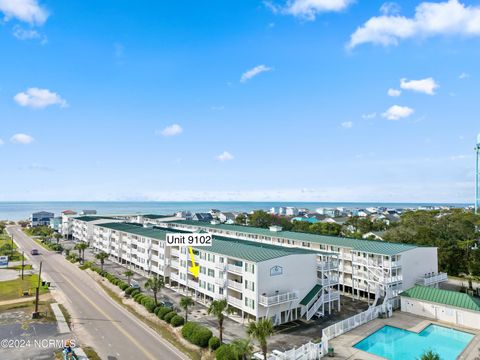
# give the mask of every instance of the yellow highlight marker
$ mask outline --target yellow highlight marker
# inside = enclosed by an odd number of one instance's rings
[[[189,251],[192,264],[192,265],[189,269],[189,270],[193,275],[196,278],[198,278],[199,270],[200,266],[195,264],[195,262],[194,255],[192,247],[189,247]]]

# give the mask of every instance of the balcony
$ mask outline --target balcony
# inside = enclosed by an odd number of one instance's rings
[[[228,271],[232,273],[238,274],[242,274],[243,272],[243,267],[234,265],[232,264],[228,264]]]
[[[326,279],[328,278],[321,279],[317,282],[324,287],[328,286],[332,286],[338,284],[338,277],[329,277],[331,278]]]
[[[243,291],[243,283],[234,281],[232,280],[228,280],[228,288],[231,288],[238,291]]]
[[[180,254],[179,250],[173,249],[171,251],[171,255],[174,256],[179,257],[180,255]]]
[[[173,281],[177,281],[178,283],[179,279],[179,275],[174,273],[171,273],[170,275],[170,279]]]
[[[318,261],[317,264],[317,269],[321,271],[321,270],[326,271],[337,270],[338,268],[338,264],[337,262],[329,261]]]
[[[241,308],[243,304],[241,299],[236,298],[232,296],[228,296],[227,298],[227,302],[230,304],[231,304],[236,307]]]
[[[439,274],[432,273],[428,273],[430,274],[426,274],[422,277],[421,277],[417,280],[417,284],[420,284],[426,286],[436,285],[437,284],[448,280],[448,276],[447,273],[437,273]]]
[[[294,300],[298,299],[298,292],[294,291],[292,292],[286,292],[268,296],[264,295],[259,296],[259,304],[267,307],[270,306],[285,303]]]
[[[173,260],[172,258],[170,265],[173,269],[174,268],[178,269],[179,267],[179,261],[177,260]]]

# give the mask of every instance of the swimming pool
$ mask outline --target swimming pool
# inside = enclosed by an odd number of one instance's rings
[[[416,333],[387,325],[378,330],[355,345],[354,347],[361,350],[383,357],[390,360],[417,359],[427,350],[432,350],[438,353],[442,360],[455,360],[461,353],[474,336],[469,333],[449,328],[431,324],[419,333]]]

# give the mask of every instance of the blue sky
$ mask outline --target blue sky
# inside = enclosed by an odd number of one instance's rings
[[[480,1],[401,1],[401,5],[382,1],[300,0],[263,2],[259,0],[203,1],[104,1],[0,0],[0,157],[2,165],[0,200],[267,200],[322,201],[430,201],[473,202],[474,182],[474,143],[480,127],[478,112],[480,41]]]

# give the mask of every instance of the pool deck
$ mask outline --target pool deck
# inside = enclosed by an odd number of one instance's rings
[[[418,333],[431,324],[435,324],[471,333],[475,335],[466,348],[458,358],[458,360],[476,360],[480,354],[480,331],[468,328],[464,328],[422,317],[413,315],[399,311],[395,311],[392,318],[386,319],[376,319],[344,334],[330,341],[328,346],[334,348],[335,356],[329,359],[374,360],[384,360],[383,357],[377,356],[353,347],[357,343],[381,328],[386,325],[392,326]]]

